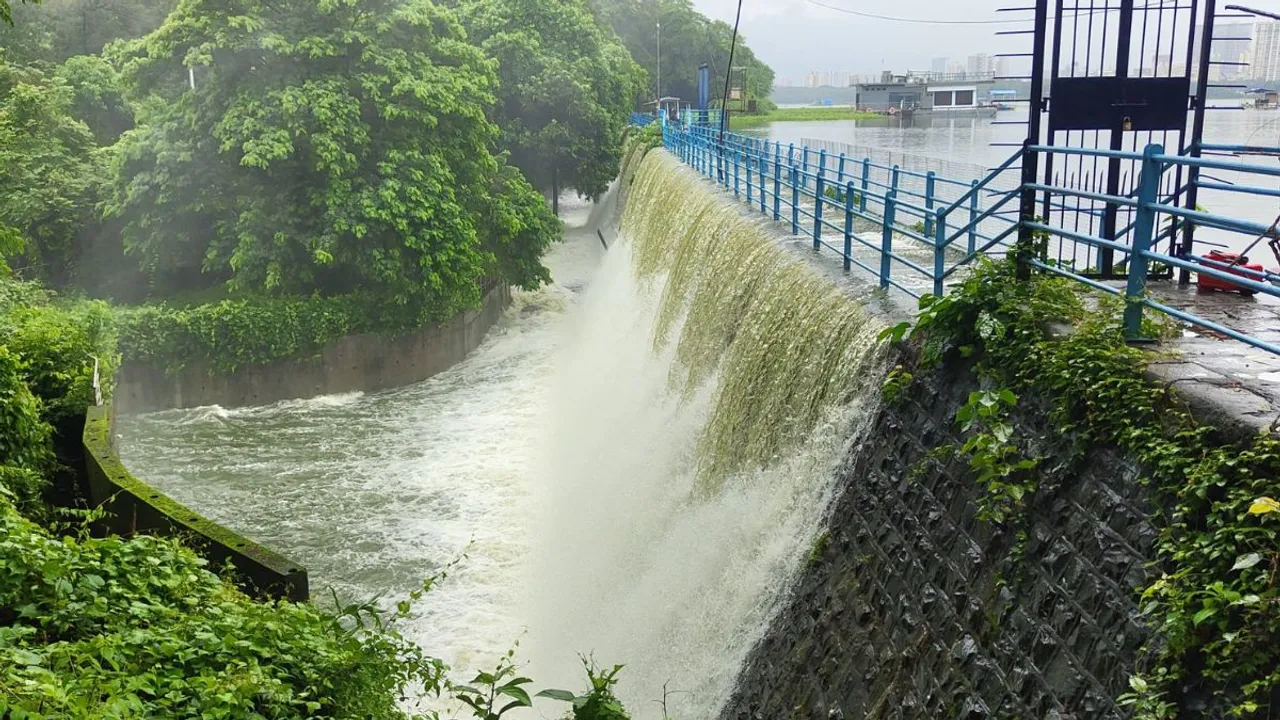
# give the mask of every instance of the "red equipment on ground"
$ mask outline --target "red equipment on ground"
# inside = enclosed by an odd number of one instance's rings
[[[1212,250],[1201,258],[1218,264],[1208,266],[1222,271],[1257,281],[1261,281],[1260,275],[1243,272],[1242,270],[1254,271],[1261,274],[1264,270],[1264,265],[1257,263],[1249,263],[1248,258],[1235,253]],[[1201,290],[1215,290],[1227,292],[1238,292],[1244,295],[1254,295],[1256,291],[1204,273],[1199,273],[1197,277],[1197,284]]]

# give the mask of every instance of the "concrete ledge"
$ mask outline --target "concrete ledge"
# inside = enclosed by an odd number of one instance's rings
[[[108,516],[99,523],[100,529],[122,536],[132,536],[140,533],[167,536],[181,536],[218,571],[229,563],[233,566],[237,585],[250,595],[259,598],[283,598],[298,602],[305,602],[309,596],[308,574],[305,568],[221,526],[206,519],[133,476],[120,461],[112,442],[112,410],[109,405],[88,409],[83,434],[87,490],[91,504],[107,511]]]
[[[447,321],[395,337],[372,334],[346,336],[321,350],[317,355],[243,368],[231,373],[216,373],[206,362],[193,363],[177,373],[167,372],[165,368],[127,362],[118,373],[114,401],[119,412],[132,413],[213,405],[236,407],[268,404],[284,400],[355,391],[373,392],[420,382],[460,362],[480,344],[489,329],[497,323],[511,299],[510,288],[503,286],[486,293],[480,308]]]

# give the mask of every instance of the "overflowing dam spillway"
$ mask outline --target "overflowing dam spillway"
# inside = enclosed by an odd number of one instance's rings
[[[570,208],[566,238],[547,259],[556,281],[536,292],[517,292],[504,320],[467,361],[421,384],[380,394],[332,396],[247,409],[201,408],[119,418],[123,457],[132,470],[195,509],[308,565],[321,603],[330,585],[341,599],[400,598],[447,564],[458,561],[415,613],[408,634],[467,680],[517,643],[523,671],[543,686],[577,687],[583,653],[603,664],[626,664],[619,693],[637,717],[661,717],[661,699],[676,718],[712,717],[730,694],[736,675],[812,547],[840,465],[879,401],[880,326],[843,291],[811,270],[764,227],[706,189],[670,155],[657,152],[623,170],[626,195],[618,238],[605,253],[596,235],[611,206]]]

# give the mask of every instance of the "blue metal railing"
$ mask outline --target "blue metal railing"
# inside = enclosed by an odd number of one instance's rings
[[[882,288],[897,288],[917,298],[924,292],[944,295],[947,281],[979,256],[1012,250],[1022,230],[1090,251],[1108,250],[1126,258],[1127,278],[1122,286],[1103,283],[1063,259],[1044,256],[1027,259],[1036,269],[1075,280],[1100,291],[1126,297],[1125,329],[1133,338],[1138,335],[1144,310],[1148,308],[1279,355],[1279,346],[1151,298],[1146,291],[1151,267],[1185,269],[1250,292],[1280,298],[1280,275],[1204,258],[1156,250],[1158,239],[1173,236],[1183,223],[1256,238],[1278,237],[1274,226],[1178,207],[1176,203],[1186,189],[1161,187],[1174,169],[1195,167],[1263,177],[1280,177],[1280,167],[1240,164],[1213,159],[1165,154],[1162,147],[1152,144],[1142,153],[1032,145],[1015,153],[984,178],[961,180],[882,164],[731,133],[699,124],[665,123],[665,147],[690,166],[773,220],[790,224],[791,233],[811,237],[814,250],[828,249],[841,257],[846,272],[856,267],[875,277]],[[1117,197],[1058,181],[1000,188],[1027,152],[1046,155],[1088,155],[1132,161],[1138,168],[1132,193]],[[1111,240],[1065,226],[1068,213],[1089,209],[1068,207],[1068,201],[1116,205],[1132,215],[1132,221]],[[1035,192],[1063,221],[1019,217],[1023,190]],[[1280,196],[1280,191],[1253,184],[1227,184],[1205,178],[1198,187],[1269,197]],[[1215,150],[1245,152],[1243,147],[1213,146]],[[1279,156],[1280,149],[1264,149]]]
[[[1010,157],[986,179],[960,181],[929,172],[923,173],[820,151],[732,133],[721,134],[715,127],[668,123],[664,128],[664,141],[669,151],[773,220],[790,222],[792,233],[811,236],[814,249],[826,248],[841,255],[845,271],[857,267],[875,276],[882,288],[895,287],[917,298],[924,292],[944,293],[946,280],[975,256],[1011,246],[1018,226],[1016,217],[1018,190],[998,190],[990,187],[992,179],[1010,170],[1021,154]]]

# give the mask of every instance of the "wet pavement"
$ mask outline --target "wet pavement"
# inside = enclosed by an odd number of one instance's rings
[[[1182,338],[1152,346],[1153,357],[1148,368],[1154,377],[1172,385],[1190,404],[1198,420],[1244,434],[1251,434],[1261,431],[1280,431],[1280,357],[1233,339],[1188,325]],[[1270,297],[1246,297],[1236,293],[1199,292],[1195,285],[1183,286],[1171,283],[1152,283],[1149,290],[1163,303],[1273,344],[1280,345],[1280,303]]]

